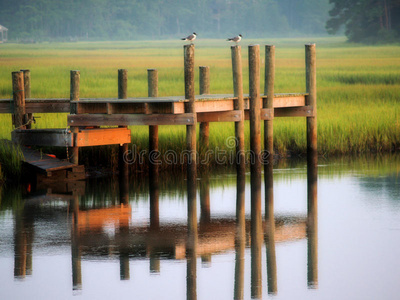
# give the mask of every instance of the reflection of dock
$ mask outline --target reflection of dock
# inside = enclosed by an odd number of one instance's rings
[[[132,259],[145,255],[150,256],[154,254],[167,258],[180,259],[185,259],[187,251],[187,226],[183,224],[160,226],[159,230],[155,231],[147,227],[138,227],[136,226],[122,230],[118,229],[121,224],[128,224],[127,215],[126,210],[129,208],[122,206],[119,206],[110,208],[85,212],[79,212],[79,237],[77,241],[82,250],[82,255],[96,256],[107,255],[114,252],[115,247],[129,254]],[[209,223],[199,226],[197,245],[197,256],[211,255],[226,251],[231,251],[235,249],[236,227],[236,223],[234,219],[213,219]],[[306,222],[305,218],[297,218],[285,223],[285,220],[276,220],[275,241],[279,243],[306,238]],[[116,229],[116,233],[113,237],[101,231],[100,225]],[[250,238],[250,219],[246,224],[248,240],[246,245],[249,246]]]

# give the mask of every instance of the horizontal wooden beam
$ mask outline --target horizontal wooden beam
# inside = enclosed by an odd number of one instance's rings
[[[234,111],[213,112],[203,113],[197,113],[197,122],[238,122],[242,120],[243,115],[242,111],[236,110],[232,110]]]
[[[88,114],[68,115],[68,126],[118,126],[141,125],[192,125],[196,123],[196,117],[192,114],[186,113],[177,115],[169,114],[151,114],[147,115],[143,114],[114,114],[110,115],[102,114]]]
[[[127,128],[107,128],[101,129],[95,128],[97,129],[81,129],[76,135],[75,141],[74,145],[78,147],[95,146],[107,145],[118,144],[125,144],[131,142],[131,131]]]
[[[277,117],[313,117],[314,115],[314,111],[312,106],[305,106],[301,107],[295,107],[275,108],[274,111],[274,116]]]

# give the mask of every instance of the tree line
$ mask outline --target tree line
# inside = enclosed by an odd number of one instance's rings
[[[398,42],[400,35],[400,0],[0,0],[0,24],[9,28],[8,36],[10,40],[30,41],[51,40],[127,40],[173,38],[184,36],[195,31],[199,37],[221,38],[241,33],[244,37],[271,37],[305,35],[341,34],[345,33],[349,41],[370,43],[381,42]]]
[[[0,6],[0,24],[9,28],[9,39],[21,40],[94,39],[122,40],[168,38],[186,35],[194,31],[198,33],[199,37],[223,37],[240,33],[246,36],[260,37],[303,34],[326,34],[325,23],[328,17],[329,0],[2,0]]]

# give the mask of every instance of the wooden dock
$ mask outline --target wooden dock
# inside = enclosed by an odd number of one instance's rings
[[[232,46],[233,94],[209,94],[209,67],[200,67],[200,95],[194,94],[194,45],[184,45],[185,96],[158,97],[158,72],[153,69],[148,70],[149,97],[127,97],[127,70],[123,69],[118,70],[118,98],[80,98],[80,71],[71,71],[70,98],[54,99],[40,99],[30,98],[30,70],[13,72],[13,99],[0,99],[0,113],[12,113],[15,129],[12,134],[12,141],[23,145],[69,147],[72,165],[79,165],[79,148],[84,147],[115,144],[120,145],[120,156],[128,150],[127,146],[131,141],[128,126],[139,125],[149,125],[150,151],[158,149],[158,125],[186,125],[188,150],[196,166],[196,159],[196,124],[200,122],[200,146],[208,145],[209,129],[208,122],[235,122],[235,136],[238,144],[236,150],[238,156],[243,158],[244,144],[243,121],[250,120],[250,138],[251,150],[259,157],[261,149],[261,122],[265,122],[265,130],[264,149],[273,154],[273,120],[277,117],[307,117],[307,148],[309,152],[316,152],[317,146],[316,123],[316,91],[315,44],[306,45],[306,88],[304,93],[293,93],[277,94],[273,92],[274,80],[274,46],[266,45],[265,86],[264,95],[260,94],[260,64],[259,45],[249,45],[249,73],[250,89],[248,95],[243,93],[241,51],[241,46]],[[29,129],[34,113],[67,113],[68,129]],[[128,170],[127,163],[120,159],[120,170]],[[238,164],[245,165],[242,158]]]

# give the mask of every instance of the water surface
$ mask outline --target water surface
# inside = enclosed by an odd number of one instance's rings
[[[199,174],[195,195],[188,193],[184,175],[161,174],[160,178],[132,178],[128,185],[109,178],[92,180],[78,184],[29,187],[2,187],[0,207],[0,299],[67,299],[72,298],[103,299],[119,297],[138,299],[268,299],[396,299],[399,294],[400,262],[398,258],[400,243],[400,156],[357,158],[325,161],[319,158],[318,179],[307,186],[307,167],[305,162],[284,161],[274,166],[273,211],[265,191],[266,181],[262,180],[261,189],[257,191],[251,190],[250,175],[241,177],[231,172]],[[258,224],[251,220],[252,194],[259,198],[259,213],[262,218]]]

